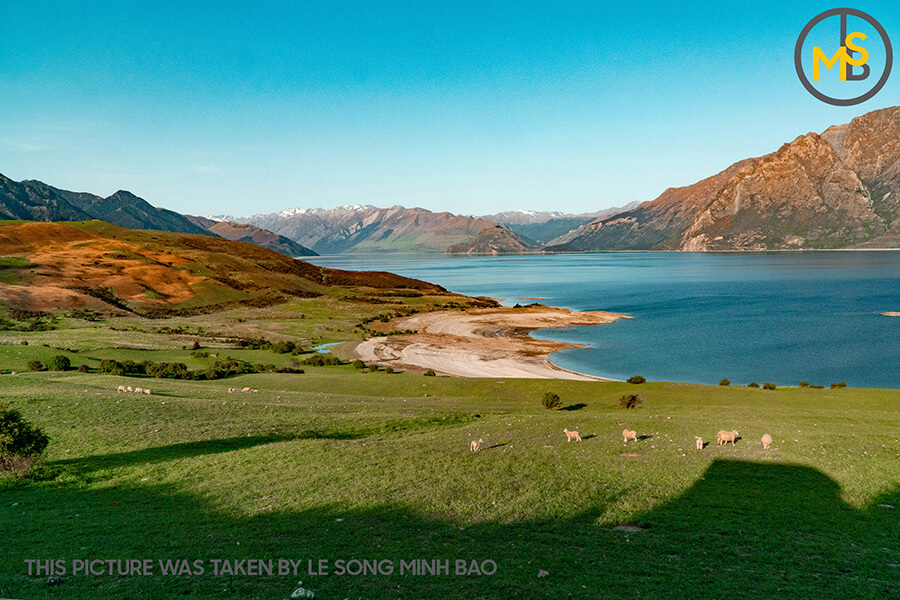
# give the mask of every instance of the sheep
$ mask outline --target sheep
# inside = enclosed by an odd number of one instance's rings
[[[480,450],[484,441],[483,439],[480,439],[476,441],[475,440],[471,441],[470,446],[470,450],[474,452],[475,452]]]
[[[143,391],[144,394],[147,395],[151,395],[151,391],[149,388],[145,388]]]
[[[567,428],[563,430],[567,437],[567,442],[571,441],[573,439],[580,442],[582,440],[578,432],[576,431],[569,431]]]
[[[117,393],[120,392],[126,392],[126,387],[122,385],[119,385],[117,388]]]
[[[695,436],[697,450],[703,450],[703,441],[701,437],[697,436]]]
[[[142,394],[144,389],[139,387],[134,389],[134,393],[138,394]]]
[[[129,385],[126,389],[127,392],[131,393],[133,392],[133,388],[130,386]]]
[[[12,376],[16,376],[19,374],[15,371],[12,371],[11,374]]]
[[[634,440],[636,443],[636,432],[635,430],[631,430],[625,429],[622,433],[624,438],[624,442],[627,444],[628,439],[630,438]]]
[[[720,430],[717,435],[717,445],[721,445],[726,444],[730,441],[734,447],[735,444],[735,440],[740,434],[735,430],[729,432],[729,431]]]
[[[228,388],[228,392],[230,393],[234,393],[236,390],[236,388]]]
[[[770,446],[772,442],[772,437],[768,434],[764,434],[761,438],[761,442],[765,450],[766,449],[767,450]]]
[[[251,391],[251,389],[250,387],[246,387],[241,390],[242,393],[247,393]]]

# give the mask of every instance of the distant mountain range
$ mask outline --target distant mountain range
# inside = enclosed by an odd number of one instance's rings
[[[234,221],[251,224],[285,236],[321,254],[388,252],[445,252],[496,253],[529,251],[535,249],[512,230],[500,224],[482,219],[443,212],[436,213],[424,209],[396,206],[381,208],[368,205],[353,205],[329,209],[289,209],[276,213],[254,215],[242,218],[228,217]]]
[[[486,220],[493,221],[507,225],[527,241],[539,246],[564,243],[576,235],[579,228],[598,219],[603,219],[636,208],[641,202],[634,202],[620,208],[611,208],[591,213],[571,214],[554,211],[538,211],[522,210],[508,211],[479,217]]]
[[[766,156],[742,160],[715,175],[689,186],[668,189],[654,200],[591,213],[573,214],[556,211],[510,211],[477,217],[396,206],[381,208],[369,205],[352,205],[329,209],[296,208],[245,217],[190,217],[154,206],[127,191],[120,191],[107,198],[62,190],[37,181],[15,182],[0,175],[0,219],[51,221],[103,220],[123,227],[209,235],[261,245],[291,255],[392,252],[503,253],[532,251],[567,252],[622,250],[684,250],[693,251],[900,247],[900,106],[875,111],[820,133],[807,133]]]
[[[653,201],[617,215],[588,223],[570,240],[544,248],[552,252],[624,250],[686,250],[690,251],[892,247],[900,247],[900,107],[892,107],[857,117],[848,124],[830,127],[821,134],[807,133],[766,156],[739,161],[717,174],[687,187],[669,189]]]

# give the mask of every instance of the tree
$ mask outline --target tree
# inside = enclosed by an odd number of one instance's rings
[[[553,409],[557,408],[561,405],[561,401],[560,397],[556,393],[548,392],[543,395],[542,403],[545,409]]]
[[[726,378],[726,379],[721,380],[718,385],[721,386],[730,386],[730,380]]]
[[[24,419],[19,411],[10,408],[5,405],[0,404],[0,469],[7,470],[14,467],[22,459],[33,459],[42,454],[49,442],[48,438],[38,427],[34,426]]]
[[[641,384],[646,382],[646,379],[642,376],[637,375],[630,377],[627,381],[627,383],[634,384]]]

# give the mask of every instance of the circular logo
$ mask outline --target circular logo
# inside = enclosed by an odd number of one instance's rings
[[[804,86],[813,96],[822,101],[835,106],[851,106],[867,101],[880,91],[887,81],[891,71],[893,57],[891,44],[887,33],[880,23],[868,14],[856,9],[846,8],[836,8],[822,13],[813,18],[804,28],[797,39],[794,55],[795,66],[798,77]],[[847,17],[852,16],[865,20],[875,29],[883,41],[885,52],[883,73],[874,86],[864,93],[853,98],[836,98],[825,94],[815,87],[808,77],[803,67],[802,54],[803,45],[811,31],[824,20],[836,16],[841,17],[841,30],[840,43],[836,52],[830,56],[819,47],[814,48],[812,67],[814,75],[813,80],[818,80],[821,67],[829,70],[836,65],[840,69],[840,81],[861,81],[867,79],[870,74],[868,63],[869,52],[863,47],[855,43],[866,39],[866,35],[856,32],[847,34]],[[853,70],[855,66],[863,67],[862,73],[855,74]]]

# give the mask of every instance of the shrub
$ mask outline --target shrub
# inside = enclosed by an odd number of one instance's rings
[[[806,388],[810,386],[810,384],[809,382],[804,380],[799,383],[799,387],[804,388]]]
[[[634,384],[641,384],[646,382],[646,379],[644,377],[636,375],[631,377],[627,380],[627,383]]]
[[[748,387],[753,388],[758,388],[760,387],[758,383],[754,382],[750,382],[752,383],[748,384]]]
[[[315,366],[332,366],[345,364],[332,354],[316,354],[307,358],[303,362],[304,365]]]
[[[78,372],[81,373],[88,373],[89,371],[89,367],[85,364],[81,364],[78,368]]]
[[[435,371],[430,369],[424,373],[424,376],[435,377],[436,375]]]
[[[388,374],[392,374],[395,372],[393,368],[389,366],[387,367],[385,367],[385,372]]]
[[[366,368],[366,364],[362,360],[358,359],[353,361],[352,366],[356,369],[362,369]]]
[[[561,403],[560,397],[556,393],[548,392],[543,395],[542,404],[545,409],[554,409],[560,407]]]
[[[777,388],[776,384],[769,382],[767,382],[763,384],[763,389],[770,390],[774,390]]]
[[[192,348],[193,351],[196,351],[201,349],[201,346],[199,340],[195,340],[193,343]]]
[[[290,354],[302,349],[293,342],[289,341],[280,341],[271,345],[270,350],[275,353],[284,354]]]
[[[824,386],[822,385],[810,385],[809,387],[812,389],[824,389]]]
[[[46,368],[41,361],[35,359],[28,361],[26,365],[29,371],[42,371],[46,370]]]
[[[847,384],[843,381],[842,381],[838,383],[831,383],[829,388],[833,389],[846,388]]]
[[[65,371],[71,369],[71,363],[69,358],[63,355],[56,355],[49,360],[47,364],[47,369],[55,371]]]
[[[643,398],[641,394],[624,394],[620,399],[619,403],[621,408],[630,409],[634,408],[643,403]]]
[[[30,460],[23,463],[22,459],[34,458],[42,454],[49,442],[47,436],[37,427],[32,425],[24,419],[18,411],[11,409],[4,405],[0,405],[0,470],[7,470],[20,465],[30,467]]]
[[[198,350],[192,352],[191,356],[198,359],[204,358],[208,358],[209,356],[209,352],[207,351]]]
[[[730,380],[726,378],[726,379],[721,380],[718,385],[721,386],[730,386]]]

